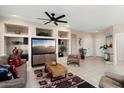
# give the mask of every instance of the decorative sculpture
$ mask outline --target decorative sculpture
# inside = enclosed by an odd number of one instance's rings
[[[79,46],[81,46],[81,44],[82,38],[79,38]]]

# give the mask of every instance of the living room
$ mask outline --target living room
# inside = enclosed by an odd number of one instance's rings
[[[20,87],[34,88],[102,88],[116,88],[118,87],[123,88],[123,83],[120,82],[123,81],[124,52],[123,54],[124,32],[123,33],[124,28],[123,20],[124,9],[123,11],[124,6],[94,6],[90,5],[85,6],[81,5],[73,6],[66,5],[62,6],[50,5],[29,5],[18,6],[20,5],[13,6],[5,5],[0,7],[0,53],[0,70],[3,74],[3,68],[10,73],[6,75],[14,74],[10,71],[8,69],[10,65],[14,70],[16,74],[11,77],[9,76],[7,80],[1,78],[0,85],[1,88],[16,88]],[[81,12],[77,11],[81,8]]]

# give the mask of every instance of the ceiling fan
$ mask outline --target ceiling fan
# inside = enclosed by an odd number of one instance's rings
[[[59,20],[64,17],[66,16],[64,14],[60,16],[56,17],[55,18],[55,13],[48,14],[50,13],[46,12],[44,13],[47,15],[49,19],[38,18],[36,19],[43,20],[49,21],[43,24],[45,25],[52,22],[52,20],[57,27],[58,23],[58,22],[65,23],[69,23],[67,21]]]

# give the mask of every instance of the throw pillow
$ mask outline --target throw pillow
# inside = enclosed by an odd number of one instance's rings
[[[10,65],[14,65],[16,67],[23,65],[22,64],[21,58],[17,56],[10,56],[8,60],[8,62]]]
[[[52,61],[51,64],[52,66],[56,66],[57,65],[56,61]]]
[[[8,70],[9,69],[5,67],[0,65],[0,81],[3,81],[12,79],[13,75],[12,77],[12,73]]]
[[[19,73],[14,65],[13,66],[12,70],[13,74],[14,79],[15,78],[19,78]]]
[[[10,65],[6,64],[8,65],[1,65],[4,67],[8,68],[8,69],[12,74],[14,79],[17,78],[19,78],[19,74],[15,66],[14,65]]]

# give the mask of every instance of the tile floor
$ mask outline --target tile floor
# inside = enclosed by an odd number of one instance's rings
[[[82,60],[79,68],[78,65],[73,64],[67,65],[66,62],[60,63],[66,66],[68,68],[69,72],[73,72],[72,73],[79,76],[83,79],[87,81],[97,87],[98,87],[99,82],[102,75],[104,75],[105,70],[106,71],[109,71],[117,73],[122,74],[124,75],[124,62],[121,62],[116,65],[113,65],[109,63],[105,63],[102,58],[94,57],[90,57],[86,58],[84,61]],[[38,88],[39,86],[38,82],[36,81],[36,77],[34,75],[33,70],[38,68],[32,68],[29,66],[28,65],[28,70],[27,83],[27,87],[30,88]],[[40,68],[42,67],[37,67]]]

